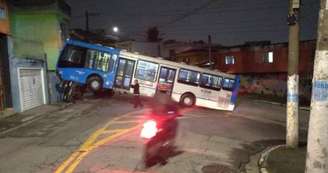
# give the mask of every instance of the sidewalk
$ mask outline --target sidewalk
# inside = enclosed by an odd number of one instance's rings
[[[259,167],[260,173],[304,173],[305,169],[306,150],[306,146],[301,146],[298,148],[294,149],[288,148],[285,146],[277,146],[267,150],[267,151],[262,153],[259,163]]]
[[[16,113],[7,117],[0,119],[0,135],[2,135],[6,133],[14,130],[28,124],[45,116],[52,113],[65,108],[69,105],[65,103],[57,103],[59,104],[43,105],[35,108],[21,113]]]
[[[251,156],[249,163],[245,165],[247,173],[304,173],[305,160],[306,148],[304,145],[297,149],[293,149],[287,148],[283,145],[277,146],[272,146],[266,150]],[[233,112],[236,116],[240,116],[264,122],[271,123],[279,124],[286,127],[286,105],[279,103],[268,101],[259,100],[247,97],[239,97],[239,101],[235,111]],[[307,136],[307,132],[309,120],[310,113],[309,109],[300,108],[299,113],[300,137],[300,141],[306,142]]]

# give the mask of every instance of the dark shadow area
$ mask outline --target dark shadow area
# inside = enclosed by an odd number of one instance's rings
[[[259,153],[264,151],[266,149],[279,145],[284,145],[286,144],[286,140],[282,139],[275,139],[271,140],[264,140],[256,141],[252,143],[249,145],[243,145],[243,150],[235,150],[234,152],[239,153],[238,158],[234,158],[232,159],[236,159],[240,162],[240,166],[239,166],[241,170],[245,170],[245,166],[248,162],[249,164],[250,158],[251,156]],[[291,153],[291,156],[287,156],[290,158],[288,159],[293,159],[295,153],[300,156],[302,156],[304,149],[306,150],[307,143],[303,141],[299,141],[299,147],[296,149],[285,149],[287,147],[284,147],[284,151],[285,150],[291,150],[284,153]],[[274,155],[274,159],[273,164],[276,164],[277,160],[276,158],[280,157],[281,152],[279,151],[277,156]],[[287,163],[286,161],[286,164],[290,164],[289,162]],[[299,160],[303,158],[298,159]]]
[[[167,164],[169,159],[179,155],[185,152],[181,150],[180,150],[175,146],[171,146],[173,147],[163,147],[159,153],[159,154],[147,160],[144,160],[145,168],[149,168],[154,166],[158,164],[162,166],[166,165]]]
[[[267,166],[267,170],[271,173],[294,172],[292,173],[302,173],[305,171],[306,155],[306,145],[302,144],[304,145],[297,148],[293,148],[283,147],[273,150],[269,155],[266,162]]]

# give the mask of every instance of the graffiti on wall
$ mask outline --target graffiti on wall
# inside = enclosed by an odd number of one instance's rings
[[[274,74],[259,74],[241,75],[241,76],[240,94],[254,94],[270,96],[285,98],[287,93],[287,75],[286,73],[282,73],[276,74],[278,73]],[[312,81],[312,74],[300,74],[299,83],[299,94],[300,100],[310,101],[311,97]]]

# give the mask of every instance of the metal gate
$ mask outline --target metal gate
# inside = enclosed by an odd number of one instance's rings
[[[20,99],[21,107],[22,111],[24,111],[45,104],[45,93],[43,69],[39,68],[32,69],[20,68],[18,70],[19,87],[20,93]]]

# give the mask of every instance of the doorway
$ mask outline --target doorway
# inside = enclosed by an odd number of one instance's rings
[[[157,92],[164,92],[169,95],[173,94],[172,93],[176,73],[176,69],[171,68],[163,66],[160,69],[160,73],[157,88]]]
[[[0,111],[5,109],[6,108],[12,107],[11,89],[10,86],[10,77],[8,53],[7,40],[7,36],[2,34],[0,34]]]
[[[116,77],[115,82],[115,86],[116,88],[129,90],[132,81],[134,66],[135,66],[135,62],[136,61],[127,59],[123,58],[120,58],[119,61]]]

